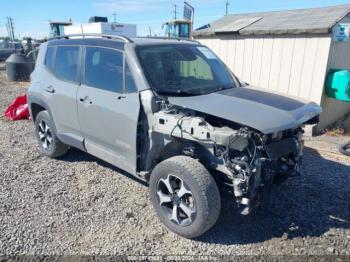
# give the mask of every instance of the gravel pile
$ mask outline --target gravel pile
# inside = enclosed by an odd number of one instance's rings
[[[31,121],[8,122],[1,115],[0,120],[0,255],[23,254],[36,254],[55,255],[60,254],[109,255],[120,254],[137,255],[141,254],[164,255],[226,254],[237,255],[252,255],[313,254],[317,255],[350,254],[350,158],[344,157],[337,153],[334,146],[342,140],[323,137],[322,141],[313,139],[307,142],[303,171],[304,175],[287,181],[275,189],[270,205],[248,217],[243,217],[234,212],[232,195],[223,195],[223,211],[217,225],[204,236],[196,240],[184,239],[168,231],[159,221],[152,208],[146,186],[106,163],[77,150],[72,150],[65,156],[58,160],[52,160],[41,156],[38,152],[33,133],[33,126]],[[0,70],[0,111],[3,112],[5,108],[17,95],[24,94],[29,83],[8,83],[5,78],[5,72]]]

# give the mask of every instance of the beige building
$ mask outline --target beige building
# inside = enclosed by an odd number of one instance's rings
[[[345,5],[323,8],[245,14],[231,15],[226,16],[214,22],[208,27],[194,32],[194,36],[197,40],[211,48],[241,80],[255,86],[265,88],[293,96],[313,101],[321,105],[323,110],[320,123],[316,129],[321,130],[338,120],[350,112],[350,102],[344,102],[329,98],[325,95],[324,88],[325,79],[330,69],[350,69],[350,40],[336,41],[334,28],[340,24],[350,23],[350,5]]]

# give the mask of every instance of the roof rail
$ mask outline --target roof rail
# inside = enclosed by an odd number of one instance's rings
[[[58,36],[49,38],[48,41],[53,40],[64,39],[68,39],[72,37],[83,37],[81,38],[90,37],[98,37],[110,39],[116,39],[121,40],[128,43],[133,43],[133,41],[129,38],[125,36],[119,35],[98,34],[94,33],[91,33],[85,34],[77,34]]]
[[[158,37],[150,36],[146,36],[144,37],[137,37],[137,38],[154,39],[169,40],[186,41],[197,43],[201,43],[199,41],[186,38],[178,37]]]

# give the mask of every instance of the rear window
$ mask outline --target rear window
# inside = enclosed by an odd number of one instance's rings
[[[96,47],[86,47],[85,66],[85,74],[84,80],[86,85],[100,89],[113,92],[120,93],[124,93],[123,62],[123,55],[121,52],[111,49]]]
[[[46,67],[51,71],[55,70],[54,69],[54,48],[52,47],[48,47],[46,50],[45,63]]]
[[[54,70],[54,74],[59,78],[70,81],[77,82],[78,76],[78,65],[79,47],[77,46],[58,46],[56,50],[56,56]]]

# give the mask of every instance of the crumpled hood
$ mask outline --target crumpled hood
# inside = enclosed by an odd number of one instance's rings
[[[246,126],[256,129],[265,134],[281,131],[299,126],[311,119],[320,114],[321,110],[320,106],[315,103],[310,103],[281,95],[252,88],[239,87],[225,90],[205,95],[184,97],[168,97],[169,102],[174,105],[204,113],[221,118]]]

